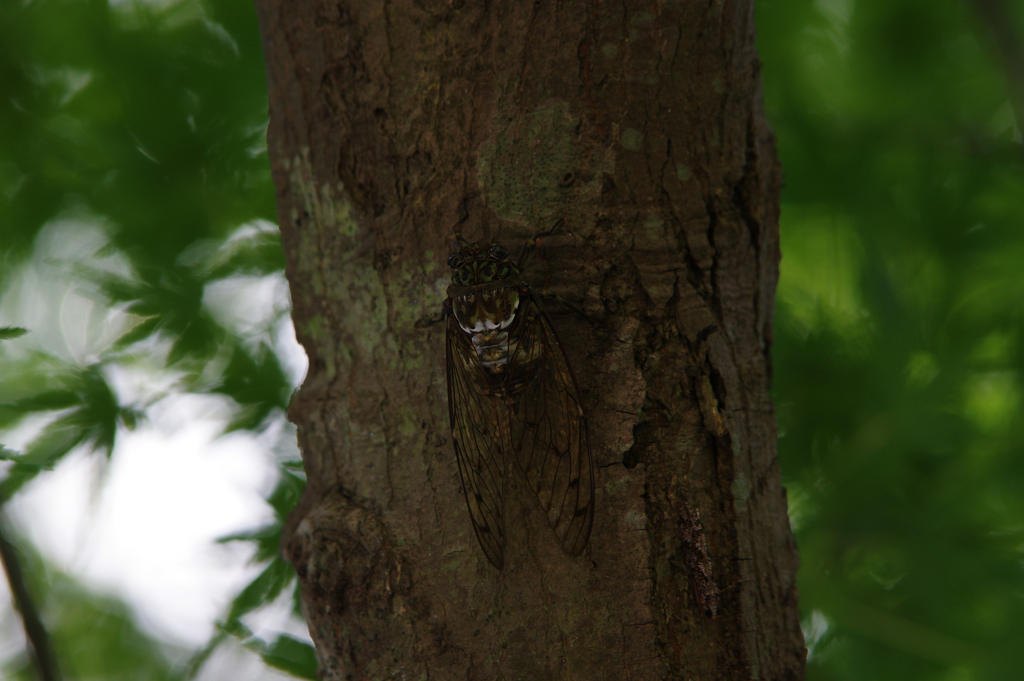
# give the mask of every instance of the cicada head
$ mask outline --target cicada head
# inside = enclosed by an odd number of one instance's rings
[[[452,270],[452,285],[459,288],[483,286],[508,281],[511,285],[519,273],[518,268],[508,260],[508,250],[503,246],[487,242],[477,242],[470,244],[462,243],[459,251],[449,256],[447,263]]]
[[[460,250],[449,257],[448,265],[452,270],[452,282],[448,289],[449,300],[448,305],[462,329],[469,334],[483,334],[488,337],[478,339],[480,343],[502,343],[504,336],[490,336],[503,333],[514,321],[519,303],[519,286],[521,279],[519,269],[508,259],[508,252],[505,247],[488,242],[466,243],[462,241]]]

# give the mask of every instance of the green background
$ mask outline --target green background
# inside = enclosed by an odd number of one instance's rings
[[[993,0],[760,0],[757,17],[767,108],[783,163],[782,269],[778,295],[774,373],[781,463],[802,562],[799,584],[811,679],[1017,680],[1024,669],[1024,433],[1021,423],[1022,313],[1024,301],[1024,152],[1020,131],[1024,69],[1011,57],[1024,40],[1024,3],[1005,3],[1003,19],[986,20],[977,8]],[[39,327],[0,345],[0,428],[11,428],[36,413],[58,418],[21,452],[6,451],[0,502],[81,447],[109,457],[118,435],[144,418],[147,410],[111,388],[110,367],[149,361],[178,373],[173,390],[223,394],[236,408],[226,429],[258,429],[281,416],[292,388],[269,340],[227,327],[202,304],[205,287],[228,276],[270,276],[284,265],[274,230],[237,230],[277,219],[265,148],[266,92],[255,13],[245,1],[108,4],[98,0],[11,1],[0,6],[0,289],[10,287],[54,221],[74,219],[105,234],[96,256],[69,261],[68,271],[99,300],[130,314],[134,324],[75,358],[54,350]],[[144,635],[125,606],[85,589],[47,564],[9,522],[3,531],[19,545],[35,595],[69,677],[174,678],[201,664],[205,651],[180,651]],[[285,636],[267,642],[251,635],[238,619],[294,585],[292,571],[275,557],[279,523],[230,540],[254,542],[263,572],[225,613],[211,646],[234,639],[278,668],[312,678],[314,661],[309,647]],[[280,483],[270,500],[280,522],[302,487],[301,469],[283,460]],[[0,661],[11,678],[32,678],[24,652]],[[121,267],[95,265],[113,257]]]

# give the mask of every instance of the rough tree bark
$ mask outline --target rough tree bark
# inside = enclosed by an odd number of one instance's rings
[[[310,482],[287,528],[283,549],[300,577],[304,607],[325,679],[802,679],[804,655],[795,588],[797,558],[776,458],[773,408],[768,398],[774,292],[777,278],[779,166],[763,110],[750,0],[582,2],[465,2],[461,0],[257,0],[268,68],[271,113],[268,137],[298,336],[310,358],[309,375],[291,406]],[[448,426],[442,324],[420,330],[415,321],[438,313],[450,275],[444,265],[453,225],[466,213],[465,237],[497,240],[513,252],[527,237],[565,217],[564,229],[542,241],[526,277],[535,289],[562,297],[547,306],[572,361],[588,411],[597,470],[597,513],[588,550],[575,560],[561,552],[532,496],[514,489],[506,505],[509,539],[504,572],[493,569],[478,546],[466,511]],[[710,599],[699,574],[710,568],[720,590],[717,619],[704,614]],[[699,512],[712,565],[701,563],[692,520]]]

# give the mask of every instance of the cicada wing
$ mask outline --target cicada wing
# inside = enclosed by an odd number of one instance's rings
[[[589,539],[594,519],[594,469],[587,422],[574,376],[560,342],[549,319],[531,294],[521,320],[510,351],[511,358],[507,374],[511,399],[511,437],[517,463],[525,475],[563,548],[573,557],[582,553]]]
[[[488,560],[499,570],[503,569],[505,540],[504,507],[504,494],[507,471],[508,410],[504,403],[487,389],[489,380],[468,337],[459,326],[453,315],[449,314],[446,332],[446,361],[450,425],[465,497],[476,536]]]

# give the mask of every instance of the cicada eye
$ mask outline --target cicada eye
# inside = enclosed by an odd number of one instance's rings
[[[504,247],[500,245],[494,245],[490,247],[489,253],[491,257],[497,260],[503,260],[507,258],[508,254],[508,250]]]
[[[452,269],[456,269],[461,265],[462,261],[461,255],[459,253],[451,254],[447,260],[447,266]]]

